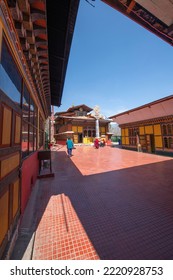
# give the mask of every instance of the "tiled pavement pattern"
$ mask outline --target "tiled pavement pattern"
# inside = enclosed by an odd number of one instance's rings
[[[80,252],[79,247],[86,246],[84,241],[75,243],[78,230],[76,230],[76,235],[71,235],[67,243],[67,247],[60,246],[60,242],[67,237],[67,233],[60,222],[62,211],[59,204],[59,199],[60,195],[65,194],[67,200],[72,204],[72,208],[75,212],[72,215],[79,219],[89,239],[93,245],[100,259],[173,259],[173,158],[135,152],[116,148],[108,147],[101,148],[97,150],[89,146],[79,146],[73,151],[74,156],[68,159],[65,147],[56,151],[52,151],[53,161],[53,166],[55,174],[54,178],[41,179],[37,200],[38,215],[37,228],[34,249],[34,254],[35,258],[63,258],[82,259],[86,257],[83,252],[77,256],[76,252]],[[73,250],[68,252],[70,239],[73,244]],[[44,254],[43,245],[47,246],[47,251],[46,255]],[[69,225],[72,220],[71,217],[67,223]]]
[[[38,260],[78,260],[94,260],[99,258],[85,231],[76,214],[67,196],[63,194],[59,195],[53,196],[50,199],[48,204],[39,224],[36,232],[34,252],[33,253],[33,259]]]

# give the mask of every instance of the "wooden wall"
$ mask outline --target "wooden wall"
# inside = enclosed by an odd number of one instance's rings
[[[14,103],[2,92],[0,90],[0,259],[4,252],[6,245],[10,239],[12,235],[17,222],[20,215],[20,178],[19,174],[21,155],[20,151],[21,137],[21,113],[19,108],[15,107]]]

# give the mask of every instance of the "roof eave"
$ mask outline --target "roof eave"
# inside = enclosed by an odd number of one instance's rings
[[[74,30],[78,9],[79,4],[79,0],[72,0],[66,1],[68,0],[59,1],[53,0],[51,1],[46,1],[47,19],[48,40],[49,62],[50,85],[51,93],[51,105],[60,106],[61,102],[64,84],[66,72],[70,51]]]

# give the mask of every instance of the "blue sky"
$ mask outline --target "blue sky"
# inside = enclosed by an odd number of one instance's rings
[[[62,111],[66,110],[73,105],[85,104],[92,108],[96,105],[100,106],[101,113],[108,117],[115,114],[137,107],[172,94],[173,90],[173,48],[167,43],[158,37],[99,0],[94,1],[95,8],[91,6],[84,0],[80,0],[80,4],[70,54],[62,98],[61,107],[55,107],[55,111]]]

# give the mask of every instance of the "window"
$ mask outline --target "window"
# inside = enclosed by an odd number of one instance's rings
[[[163,125],[162,127],[163,135],[167,135],[167,125]]]
[[[92,137],[96,137],[96,131],[94,129],[92,132]]]
[[[23,121],[22,126],[22,158],[26,157],[28,154],[28,147],[29,143],[28,134],[29,128],[28,123]]]
[[[87,112],[85,111],[76,111],[76,116],[86,116]]]
[[[168,148],[168,138],[166,137],[164,137],[164,148]]]
[[[7,96],[20,106],[21,98],[22,81],[22,77],[14,60],[11,53],[6,41],[3,37],[2,44],[1,62],[0,67],[0,78],[1,76],[0,83],[0,87],[4,92]]]
[[[33,142],[34,146],[33,147],[35,152],[37,149],[37,130],[38,129],[34,128],[33,133]]]
[[[39,147],[40,149],[43,145],[44,137],[44,122],[42,117],[41,116],[40,114],[39,117]]]
[[[16,62],[11,51],[7,41],[6,42],[5,35],[2,40],[2,48],[0,64],[0,87],[5,94],[12,100],[22,108],[22,124],[19,129],[19,121],[16,125],[16,129],[17,133],[20,133],[17,131],[22,129],[22,141],[21,146],[22,154],[22,158],[24,158],[37,149],[37,130],[38,132],[37,123],[37,108],[31,95],[26,85],[23,81],[23,78],[19,70]],[[20,144],[20,137],[15,138],[15,143]]]
[[[129,128],[128,133],[129,131],[129,144],[132,146],[136,146],[137,144],[137,135],[139,135],[139,128],[137,127],[133,127],[135,128]]]
[[[169,149],[173,149],[173,124],[171,123],[167,124],[163,124],[162,126],[162,130],[163,138],[164,148]]]
[[[172,135],[172,126],[173,125],[169,124],[167,126],[167,131],[168,135]]]
[[[31,153],[36,150],[37,142],[37,119],[36,115],[37,110],[34,102],[31,96],[30,99],[30,116],[29,121],[30,119],[29,124],[29,153]]]
[[[28,123],[29,121],[29,115],[30,99],[30,95],[28,90],[24,84],[23,98],[22,101],[22,106],[23,120],[27,121]]]
[[[34,142],[33,131],[33,127],[30,123],[29,128],[29,153],[32,153],[34,150]]]
[[[169,145],[168,143],[170,149],[173,149],[173,137],[169,137],[168,141]]]
[[[37,108],[31,96],[30,95],[29,91],[26,86],[25,84],[24,86],[22,102],[22,112],[23,116],[22,133],[22,158],[26,157],[27,156],[31,153],[35,151],[37,148]]]

